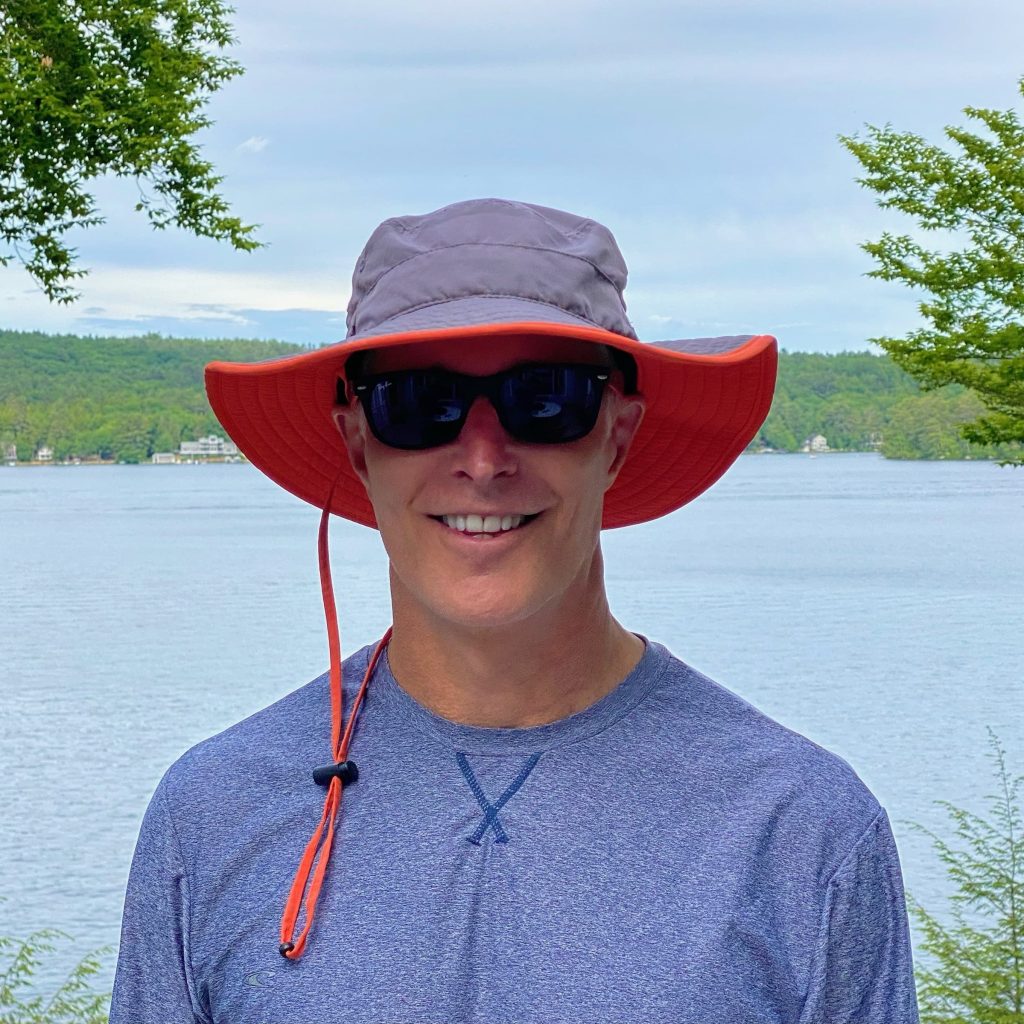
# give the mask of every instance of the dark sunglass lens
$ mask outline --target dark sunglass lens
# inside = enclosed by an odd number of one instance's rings
[[[459,393],[456,381],[449,375],[426,371],[403,371],[378,377],[372,383],[364,402],[365,413],[375,435],[386,444],[397,448],[412,449],[428,448],[448,443],[457,436],[465,417],[466,402]]]
[[[504,380],[501,393],[501,417],[506,430],[518,439],[532,443],[563,443],[582,438],[594,428],[600,406],[604,381],[600,380],[591,368],[576,366],[539,365],[519,368]]]

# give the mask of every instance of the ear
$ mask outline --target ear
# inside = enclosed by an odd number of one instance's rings
[[[368,492],[369,490],[365,451],[366,453],[367,430],[365,419],[358,404],[352,403],[347,405],[336,404],[332,410],[332,417],[346,447],[352,467]]]
[[[646,410],[646,401],[640,394],[622,395],[616,392],[617,399],[609,434],[609,442],[612,447],[613,456],[608,468],[608,489],[612,486],[625,461],[632,443],[641,423]]]

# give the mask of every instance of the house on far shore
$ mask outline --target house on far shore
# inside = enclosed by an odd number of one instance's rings
[[[179,457],[177,453],[171,452],[154,452],[151,457],[152,464],[175,464],[179,462]]]
[[[53,451],[51,447],[43,445],[38,448],[35,455],[35,461],[40,462],[52,462],[53,458]]]
[[[802,452],[817,453],[821,453],[830,451],[826,438],[820,434],[816,434],[806,440],[800,450]]]
[[[17,451],[15,443],[8,443],[3,446],[3,459],[7,466],[15,466],[17,459]]]
[[[208,457],[216,457],[233,456],[238,454],[238,448],[234,443],[216,435],[211,434],[196,441],[182,441],[179,448],[179,455],[190,459]]]

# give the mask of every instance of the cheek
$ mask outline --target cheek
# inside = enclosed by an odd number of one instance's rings
[[[551,480],[574,518],[586,523],[595,517],[599,521],[601,517],[604,495],[611,482],[606,469],[612,458],[603,447],[595,445],[585,459],[567,458]]]
[[[378,461],[368,454],[366,489],[374,509],[377,524],[383,543],[389,555],[415,543],[409,521],[409,505],[415,493],[415,482],[412,476],[411,467],[403,466],[400,460],[385,459]]]
[[[428,478],[429,470],[422,459],[408,458],[409,454],[388,448],[371,437],[367,441],[364,451],[366,474],[366,488],[374,507],[389,513],[399,509],[410,501],[415,492],[418,479]]]

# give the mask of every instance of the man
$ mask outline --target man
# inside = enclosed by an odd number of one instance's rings
[[[776,369],[775,341],[767,336],[640,344],[624,312],[625,263],[606,227],[562,211],[489,198],[384,222],[371,237],[355,269],[345,343],[257,365],[211,364],[206,385],[217,416],[250,460],[278,483],[321,508],[320,555],[332,671],[184,755],[165,775],[146,814],[129,881],[111,1024],[210,1022],[417,1024],[444,1022],[686,1022],[911,1024],[917,1017],[902,879],[887,815],[847,763],[780,725],[611,615],[605,594],[599,530],[666,515],[711,486],[750,441],[768,412]],[[389,556],[393,626],[379,643],[341,661],[326,543],[329,513],[378,528]]]

